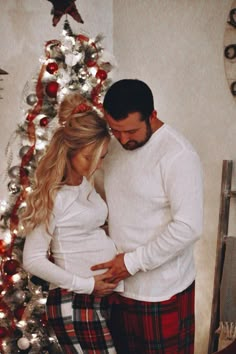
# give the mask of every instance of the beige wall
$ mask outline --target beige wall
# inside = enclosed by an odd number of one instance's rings
[[[191,141],[199,153],[203,164],[205,179],[205,224],[203,238],[198,244],[196,255],[198,271],[197,282],[196,308],[197,312],[197,339],[196,354],[207,354],[207,346],[211,304],[219,207],[219,200],[222,159],[229,159],[236,160],[236,102],[229,90],[224,71],[224,59],[223,55],[225,27],[232,0],[115,0],[113,3],[114,11],[114,54],[119,66],[116,78],[130,77],[144,79],[152,88],[155,96],[156,108],[161,119],[177,128]],[[236,216],[234,211],[234,225],[236,220]]]
[[[219,199],[222,159],[236,159],[236,101],[229,92],[224,70],[223,46],[225,25],[232,0],[144,0],[89,0],[81,0],[76,3],[86,25],[77,24],[73,19],[69,18],[72,29],[77,33],[84,31],[93,37],[102,32],[105,36],[104,47],[111,52],[113,44],[118,67],[115,73],[115,79],[127,77],[144,79],[152,88],[155,96],[156,106],[160,118],[183,132],[196,148],[202,160],[205,178],[205,224],[203,238],[198,244],[196,256],[198,270],[196,303],[197,311],[197,343],[196,354],[206,354],[210,316],[219,207]],[[34,74],[46,40],[58,38],[62,30],[63,20],[54,28],[51,24],[51,3],[46,0],[0,0],[1,68],[10,73],[6,76],[1,76],[4,80],[0,85],[4,90],[0,92],[4,99],[0,101],[0,149],[1,165],[0,174],[6,169],[4,151],[11,134],[23,117],[21,109],[22,91],[26,82]],[[5,182],[1,182],[0,199],[5,196]]]

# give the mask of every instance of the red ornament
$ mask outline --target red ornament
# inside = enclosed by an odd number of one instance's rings
[[[48,117],[43,117],[42,120],[41,118],[39,123],[41,127],[44,127],[48,125],[49,121]]]
[[[22,307],[18,307],[14,312],[14,314],[17,320],[19,321],[21,320],[24,313],[26,307],[24,306],[20,306]]]
[[[58,64],[55,62],[51,62],[47,64],[46,68],[47,72],[51,73],[49,74],[54,74],[58,69]]]
[[[102,81],[106,80],[107,76],[107,74],[105,70],[99,69],[96,74],[96,78],[98,78]]]
[[[5,327],[0,327],[0,338],[5,338],[8,334],[8,329]]]
[[[13,275],[18,272],[17,271],[17,270],[20,265],[18,261],[13,259],[10,259],[5,262],[3,267],[4,271],[7,275]]]
[[[86,62],[86,63],[88,67],[92,67],[96,65],[96,61],[95,60],[91,60],[91,59]]]
[[[49,97],[54,98],[56,98],[58,89],[59,89],[59,85],[56,81],[52,81],[48,83],[46,87],[46,93]]]

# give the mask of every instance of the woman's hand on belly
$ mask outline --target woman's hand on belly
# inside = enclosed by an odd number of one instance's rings
[[[94,289],[92,293],[93,295],[101,297],[111,294],[117,286],[118,282],[113,283],[107,281],[107,275],[103,274],[101,274],[94,276],[95,282]]]

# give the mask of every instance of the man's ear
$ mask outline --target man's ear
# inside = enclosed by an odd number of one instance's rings
[[[151,125],[154,121],[156,121],[157,117],[157,111],[155,110],[153,110],[151,114],[149,120]]]

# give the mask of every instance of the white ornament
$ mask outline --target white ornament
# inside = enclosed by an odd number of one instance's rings
[[[17,346],[20,348],[18,349],[24,350],[28,349],[30,345],[30,343],[28,339],[24,337],[20,338],[17,342]]]

